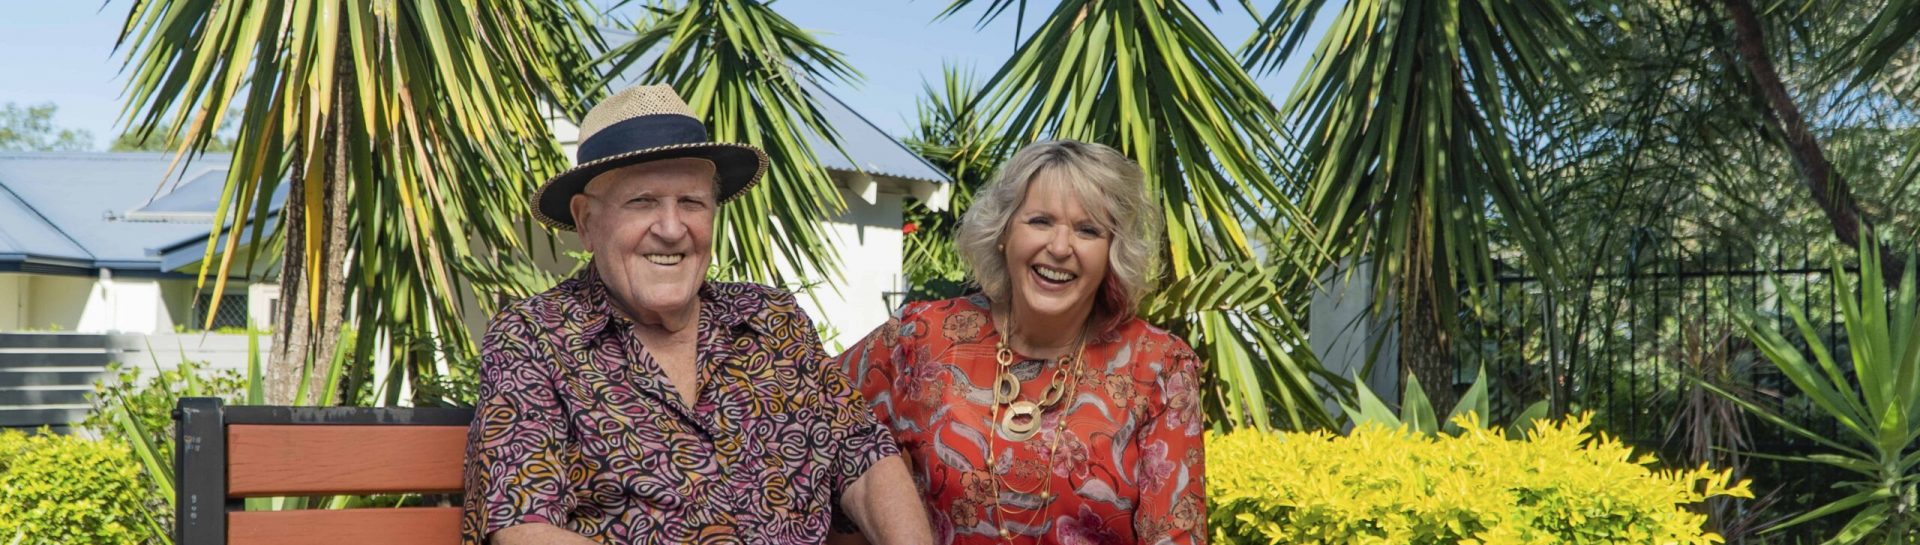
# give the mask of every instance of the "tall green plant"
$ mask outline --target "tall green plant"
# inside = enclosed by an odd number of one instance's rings
[[[1750,313],[1742,317],[1740,326],[1774,365],[1824,414],[1838,423],[1838,435],[1823,435],[1772,410],[1707,383],[1701,383],[1769,423],[1828,449],[1825,453],[1783,458],[1794,461],[1831,465],[1857,474],[1860,479],[1837,484],[1850,495],[1788,520],[1771,530],[1778,530],[1831,515],[1852,511],[1853,517],[1828,543],[1843,545],[1878,539],[1872,543],[1913,543],[1920,528],[1920,404],[1920,298],[1916,297],[1915,268],[1909,261],[1894,293],[1887,293],[1877,242],[1869,241],[1860,248],[1860,274],[1856,282],[1835,262],[1833,295],[1841,308],[1848,352],[1835,355],[1797,307],[1792,315],[1811,358],[1771,325],[1770,320]]]
[[[1208,411],[1215,425],[1306,428],[1333,424],[1320,402],[1315,377],[1334,382],[1305,349],[1304,321],[1291,310],[1321,262],[1311,237],[1293,232],[1309,230],[1294,207],[1298,187],[1279,175],[1289,163],[1289,150],[1278,111],[1186,2],[1152,0],[1062,0],[986,84],[987,91],[975,107],[1008,133],[1008,147],[1052,137],[1108,144],[1135,160],[1146,174],[1147,190],[1166,216],[1166,289],[1193,294],[1199,299],[1160,299],[1148,302],[1142,311],[1189,340],[1209,363]],[[1026,8],[1023,0],[953,0],[945,15],[984,3],[983,22],[1003,15],[1010,7]],[[1268,248],[1274,255],[1287,257],[1288,267],[1266,268],[1253,243],[1256,233],[1266,240],[1296,240],[1302,247]]]
[[[989,182],[1003,160],[1007,146],[1002,132],[988,123],[988,116],[976,108],[982,89],[973,76],[952,66],[943,68],[941,85],[925,84],[925,93],[917,105],[918,122],[903,143],[952,178],[953,185],[947,210],[934,210],[925,203],[910,199],[904,209],[907,231],[903,239],[904,271],[913,291],[909,296],[919,299],[935,299],[960,295],[967,274],[953,242],[960,220],[975,191]]]
[[[282,302],[274,327],[274,353],[268,366],[270,401],[318,400],[331,387],[317,369],[332,360],[341,325],[360,324],[354,362],[371,362],[381,341],[394,348],[388,356],[413,377],[433,372],[437,354],[411,347],[444,346],[470,353],[474,346],[460,317],[471,299],[487,310],[500,293],[527,295],[545,279],[515,265],[534,230],[524,206],[534,184],[568,165],[545,119],[554,108],[573,113],[594,95],[588,45],[599,38],[586,24],[590,10],[579,0],[524,0],[476,3],[438,0],[418,2],[135,0],[128,12],[117,48],[126,53],[126,121],[133,132],[179,143],[177,160],[190,160],[219,138],[215,132],[237,111],[231,164],[200,275],[218,302],[244,240],[258,241],[245,259],[263,247],[280,247]],[[284,187],[288,197],[275,222],[271,196]],[[275,223],[276,242],[266,241],[266,224]]]
[[[1342,3],[1284,109],[1291,120],[1304,124],[1300,145],[1307,196],[1303,207],[1329,246],[1373,261],[1375,311],[1398,310],[1401,371],[1437,387],[1435,401],[1444,408],[1453,404],[1451,341],[1467,297],[1494,278],[1490,232],[1497,217],[1539,272],[1553,273],[1556,256],[1547,218],[1538,211],[1528,170],[1518,161],[1521,147],[1510,130],[1516,104],[1544,102],[1541,83],[1569,76],[1579,65],[1574,55],[1588,39],[1567,3],[1505,0],[1351,0]],[[1315,20],[1328,12],[1326,0],[1280,1],[1243,52],[1247,66],[1271,70],[1298,53]]]
[[[694,112],[711,128],[714,140],[749,144],[763,149],[773,160],[762,182],[719,210],[713,260],[722,274],[778,285],[791,283],[788,275],[829,279],[839,276],[839,262],[825,222],[845,208],[838,188],[818,158],[827,152],[845,154],[804,82],[823,78],[852,79],[859,76],[841,55],[758,0],[692,0],[676,7],[650,6],[634,40],[617,46],[607,54],[615,78],[637,65],[645,69],[637,75],[642,82],[669,84],[685,98]],[[815,149],[804,136],[811,131],[836,149]]]

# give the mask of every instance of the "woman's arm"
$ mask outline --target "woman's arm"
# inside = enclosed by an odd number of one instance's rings
[[[1196,355],[1185,343],[1176,340],[1156,381],[1158,385],[1148,407],[1134,445],[1140,451],[1134,473],[1139,488],[1139,496],[1133,522],[1136,537],[1144,544],[1203,544],[1207,542],[1204,473],[1205,468],[1204,427],[1201,419],[1199,383],[1203,368]]]

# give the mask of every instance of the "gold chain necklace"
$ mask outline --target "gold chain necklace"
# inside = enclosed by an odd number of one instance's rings
[[[1013,354],[1002,335],[996,349],[997,371],[991,421],[995,430],[987,435],[986,471],[992,484],[993,516],[1000,539],[1010,544],[1012,533],[1005,525],[1006,511],[1000,500],[1000,490],[1003,485],[1000,474],[995,472],[996,449],[994,438],[998,436],[1014,442],[1025,442],[1038,431],[1045,411],[1058,404],[1076,390],[1079,368],[1084,356],[1084,337],[1077,341],[1074,350],[1058,359],[1052,378],[1038,403],[1018,399],[1022,384],[1011,372]],[[1044,471],[1045,479],[1037,490],[1042,505],[1033,509],[1026,526],[1031,528],[1036,520],[1044,515],[1044,507],[1051,502],[1052,465],[1057,457],[1057,449],[1067,421],[1064,411],[1056,420],[1055,432],[1049,439]],[[1007,412],[1002,416],[1001,405],[1007,405]],[[1009,490],[1031,493],[1006,486]]]

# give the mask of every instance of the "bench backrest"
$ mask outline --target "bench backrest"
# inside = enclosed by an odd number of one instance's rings
[[[467,430],[473,414],[471,409],[226,406],[217,398],[183,398],[175,410],[176,543],[180,545],[339,545],[451,545],[459,542],[460,509],[456,507],[365,508],[329,510],[247,511],[245,498],[410,493],[447,494],[460,492]]]

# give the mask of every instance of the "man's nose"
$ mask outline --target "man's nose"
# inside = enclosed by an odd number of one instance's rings
[[[677,207],[669,206],[657,217],[652,231],[655,235],[667,241],[678,241],[687,235],[688,229],[684,222],[687,217]]]

